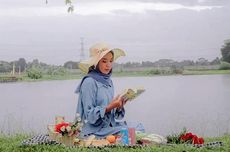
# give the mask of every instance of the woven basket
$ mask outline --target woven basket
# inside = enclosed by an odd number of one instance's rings
[[[66,135],[62,136],[60,133],[56,132],[55,131],[55,125],[48,125],[48,133],[51,140],[54,140],[67,146],[73,146],[74,144],[75,135],[70,136]]]

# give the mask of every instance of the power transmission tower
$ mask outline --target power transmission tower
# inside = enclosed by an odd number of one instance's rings
[[[85,59],[84,48],[84,38],[83,37],[79,38],[81,39],[81,44],[80,42],[81,46],[81,49],[80,52],[81,50],[80,55],[80,61],[84,60]]]

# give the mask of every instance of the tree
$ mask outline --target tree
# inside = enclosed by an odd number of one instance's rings
[[[19,58],[18,62],[17,60],[17,65],[16,65],[20,70],[22,73],[25,69],[27,64],[26,65],[26,60],[23,58]]]
[[[42,78],[42,73],[40,69],[38,68],[33,67],[28,69],[27,70],[27,76],[32,79],[38,79]]]
[[[72,13],[74,11],[74,7],[72,3],[73,0],[65,0],[65,3],[68,7],[67,11],[69,12],[67,13]],[[45,0],[45,3],[48,4],[49,0]]]
[[[68,61],[64,63],[64,67],[70,69],[78,69],[78,66],[79,62],[69,61]]]
[[[4,72],[2,73],[6,72],[10,72],[12,70],[12,66],[10,65],[11,64],[5,61],[0,61],[0,73]]]
[[[212,65],[216,65],[220,64],[220,59],[217,57],[209,63]]]
[[[209,63],[207,59],[203,58],[199,58],[196,62],[197,65],[208,65]]]
[[[225,43],[223,47],[221,48],[222,60],[226,62],[230,63],[230,38],[229,40],[225,40],[224,43]]]

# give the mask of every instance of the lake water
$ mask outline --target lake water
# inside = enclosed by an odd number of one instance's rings
[[[126,105],[126,115],[125,120],[132,122],[140,122],[145,126],[146,132],[156,133],[165,136],[172,133],[178,133],[184,126],[190,131],[201,136],[219,136],[225,133],[230,133],[230,75],[199,75],[195,76],[173,76],[139,77],[131,77],[113,78],[116,93],[122,92],[125,88],[130,87],[142,86],[147,90],[139,97]],[[0,84],[0,131],[6,133],[19,133],[23,132],[30,133],[45,133],[47,124],[53,124],[56,115],[64,115],[67,121],[73,120],[75,113],[78,98],[74,91],[80,80],[66,80],[64,81],[23,82],[15,83],[10,83]]]

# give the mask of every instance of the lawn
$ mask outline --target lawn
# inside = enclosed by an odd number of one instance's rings
[[[78,147],[72,148],[65,147],[58,145],[43,145],[25,146],[23,147],[19,146],[22,141],[23,140],[28,138],[30,136],[24,135],[12,135],[10,136],[0,135],[0,151],[3,152],[75,152],[79,151],[84,152],[95,152],[99,151],[114,152],[124,152],[129,151],[136,152],[140,151],[141,152],[146,151],[150,152],[150,151],[154,152],[158,152],[160,151],[165,152],[169,152],[173,151],[178,152],[196,152],[194,151],[203,152],[217,152],[215,151],[222,152],[229,152],[230,150],[230,135],[226,135],[221,137],[211,138],[205,138],[205,143],[217,141],[220,141],[224,143],[224,145],[219,147],[210,148],[204,147],[200,148],[196,148],[186,145],[182,144],[174,145],[165,145],[157,146],[155,145],[151,146],[147,146],[140,148],[120,147],[114,147],[94,148],[82,148]]]

